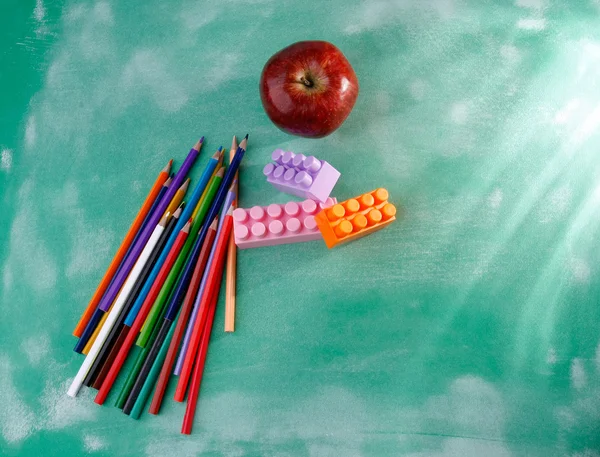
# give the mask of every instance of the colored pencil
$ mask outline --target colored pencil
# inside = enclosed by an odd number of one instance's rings
[[[101,300],[99,305],[100,309],[106,311],[117,295],[123,284],[127,278],[140,253],[145,245],[151,234],[151,229],[160,219],[176,192],[183,183],[187,174],[198,156],[203,143],[203,137],[191,149],[182,165],[173,179],[172,183],[156,210],[152,218],[138,239],[129,256],[124,260],[124,264],[104,295]]]
[[[208,273],[206,271],[200,285],[199,292],[193,307],[191,316],[188,323],[182,345],[175,367],[174,374],[178,375],[180,374],[184,359],[192,332],[193,324],[198,312],[200,297],[206,286],[206,284]],[[223,207],[221,214],[222,218],[225,215],[229,204],[235,200],[235,194],[233,191],[234,185],[232,184],[226,198],[226,202]],[[208,261],[208,269],[213,264],[215,254],[216,243],[214,243]],[[222,221],[221,219],[217,233],[217,238],[222,230]]]
[[[218,160],[218,153],[211,157],[206,166],[201,177],[194,190],[174,231],[168,241],[163,252],[157,261],[146,282],[143,288],[126,318],[125,324],[130,327],[132,326],[136,316],[146,297],[162,265],[182,226],[191,216],[212,175],[213,171],[217,164]]]
[[[225,323],[224,328],[225,332],[233,332],[235,329],[235,317],[236,295],[236,264],[237,250],[233,233],[231,233],[229,241],[227,255],[226,278],[225,313]],[[236,199],[232,204],[234,210],[237,206],[237,200],[239,197],[239,169],[236,174],[234,182],[235,184],[234,191],[236,195]],[[232,146],[230,152],[230,162],[232,161],[237,149],[237,140],[234,135],[232,142]],[[248,142],[245,137],[244,141]]]
[[[130,349],[134,342],[138,332],[139,332],[152,303],[156,297],[158,291],[182,248],[188,235],[190,226],[189,220],[180,231],[167,256],[164,263],[161,266],[160,271],[143,304],[132,326],[129,330],[97,394],[94,401],[98,404],[103,404],[118,374],[126,359]]]
[[[174,334],[175,326],[170,325],[169,331],[151,368],[146,378],[136,401],[129,416],[135,419],[138,419],[144,407],[156,381],[167,354],[167,351]]]
[[[181,433],[189,435],[192,429],[198,398],[205,365],[206,358],[212,330],[218,297],[219,284],[213,293],[210,302],[210,307],[205,325],[203,330],[197,359],[195,363],[190,383],[190,389],[182,426]]]
[[[172,288],[179,280],[179,274],[188,257],[197,238],[206,214],[220,186],[224,172],[223,166],[212,179],[204,199],[199,204],[200,208],[190,230],[190,235],[170,273],[168,279],[165,284],[147,317],[136,344],[141,347],[145,347],[148,339],[157,321],[157,317],[165,303]],[[189,283],[189,276],[187,280]]]
[[[194,323],[194,327],[181,372],[174,397],[175,401],[181,402],[185,399],[185,394],[200,339],[208,313],[208,305],[211,295],[217,286],[221,281],[221,275],[219,274],[222,270],[227,245],[232,225],[232,207],[227,212],[224,222],[223,229],[216,242],[216,248],[215,261],[210,270],[206,287],[203,293],[198,314]]]
[[[123,410],[127,413],[131,411],[139,393],[163,342],[169,330],[170,324],[177,312],[187,290],[195,265],[200,253],[202,246],[197,240],[186,262],[185,268],[171,297],[168,309],[163,307],[163,311],[166,310],[166,314],[160,321],[161,325],[155,325],[149,340],[145,348],[150,350],[149,354],[145,361],[141,369]],[[215,219],[211,225],[216,232],[217,224],[217,220]],[[151,344],[150,342],[155,334],[159,334]],[[191,238],[192,237],[188,237],[188,242]]]
[[[118,317],[105,342],[88,373],[84,381],[85,386],[93,384],[93,388],[98,388],[102,381],[117,352],[113,350],[119,347],[119,339],[123,329],[126,315],[136,299],[151,270],[162,252],[182,213],[185,203],[182,202],[173,215],[169,218],[166,226],[151,254],[134,285],[121,312]]]
[[[125,383],[119,395],[115,406],[122,409],[125,414],[129,414],[139,391],[134,392],[133,389],[148,356],[150,352],[150,347],[158,336],[158,329],[154,329],[149,338],[149,346],[139,349],[134,347],[134,351],[138,353],[134,364],[127,375]],[[165,309],[163,309],[161,313],[161,317],[164,317]]]
[[[173,214],[179,206],[183,199],[188,189],[190,182],[190,178],[187,178],[184,182],[175,193],[171,201],[168,205],[166,210],[164,211],[165,215],[167,213]]]
[[[80,339],[78,341],[74,349],[78,353],[82,351],[99,323],[101,322],[102,316],[106,313],[99,308],[95,312],[93,316]],[[173,214],[181,202],[187,190],[190,181],[188,177],[185,181],[175,193],[172,200],[168,205],[168,209],[164,214]]]
[[[122,261],[124,257],[146,216],[150,210],[164,183],[168,178],[172,163],[172,159],[160,172],[148,195],[116,253],[95,292],[75,328],[73,332],[73,336],[80,337],[91,317],[100,302],[102,297],[109,285],[115,273]]]
[[[217,156],[217,163],[215,168],[210,177],[211,181],[217,173],[222,167],[223,157],[222,147],[219,147],[215,153],[213,157]],[[195,220],[198,212],[200,208],[200,203],[194,209],[191,217]],[[208,190],[209,186],[207,186],[201,196],[199,201],[202,202],[205,200],[205,197]]]
[[[119,293],[107,320],[98,335],[88,354],[85,358],[80,368],[67,392],[69,396],[75,397],[80,389],[85,378],[88,372],[99,353],[111,329],[116,321],[129,294],[156,244],[165,228],[167,217],[163,217],[153,231],[133,268],[122,289]]]
[[[169,347],[160,374],[149,412],[152,414],[158,414],[167,385],[183,333],[202,277],[204,273],[217,231],[210,227],[201,250],[182,306],[174,330],[173,336],[170,340]]]

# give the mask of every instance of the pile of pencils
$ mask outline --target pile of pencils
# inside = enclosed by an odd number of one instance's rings
[[[127,358],[137,352],[133,365],[117,398],[116,405],[133,418],[138,419],[153,391],[149,413],[158,414],[171,374],[178,376],[175,394],[175,401],[183,402],[187,396],[187,405],[182,427],[182,434],[190,435],[224,269],[227,263],[225,331],[233,331],[235,315],[235,268],[236,250],[232,230],[232,213],[237,204],[238,169],[247,147],[248,135],[238,144],[234,135],[228,166],[223,165],[225,151],[220,147],[209,160],[192,194],[184,201],[190,181],[186,176],[200,154],[204,140],[200,139],[191,150],[177,173],[171,174],[172,159],[160,173],[73,333],[79,339],[75,347],[76,352],[85,354],[85,358],[68,391],[68,395],[75,397],[83,385],[98,389],[94,402],[103,404]]]

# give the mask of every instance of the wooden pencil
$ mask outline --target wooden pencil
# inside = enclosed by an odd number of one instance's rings
[[[96,327],[100,325],[103,316],[105,312],[98,308],[90,320],[80,339],[78,341],[74,349],[75,352],[81,352],[94,332]],[[184,197],[190,183],[190,179],[188,177],[175,193],[171,201],[168,205],[167,210],[163,215],[174,213]]]
[[[218,162],[218,154],[214,154],[209,160],[192,194],[189,198],[185,209],[181,217],[169,239],[162,254],[157,261],[148,278],[126,318],[125,324],[130,327],[132,326],[134,321],[156,278],[183,224],[191,217],[195,219],[192,215],[195,209],[211,178],[213,172]]]
[[[175,375],[180,375],[183,364],[193,329],[193,325],[199,310],[199,303],[206,287],[208,276],[208,272],[215,261],[216,243],[213,243],[209,257],[207,267],[200,284],[198,293],[196,297],[183,339],[175,367],[174,372]],[[217,239],[222,231],[224,218],[228,209],[235,198],[235,194],[232,189],[234,185],[233,182],[225,199],[219,220],[219,224],[216,235]]]
[[[223,229],[217,240],[215,259],[214,263],[211,267],[206,287],[203,294],[198,314],[194,323],[194,328],[187,351],[175,393],[175,400],[181,403],[184,399],[192,367],[200,341],[200,337],[208,314],[208,305],[211,294],[220,282],[221,278],[218,271],[222,271],[227,244],[231,230],[232,224],[232,208],[230,208],[224,220],[224,224]]]
[[[158,414],[176,356],[192,307],[195,298],[203,275],[207,264],[209,255],[216,235],[216,229],[211,227],[208,233],[201,250],[182,306],[178,317],[173,336],[170,340],[169,347],[157,382],[157,386],[150,407],[149,412],[152,414]]]
[[[94,401],[98,404],[103,404],[117,376],[125,361],[149,310],[165,280],[170,270],[186,240],[190,230],[191,221],[188,221],[178,234],[165,261],[161,266],[161,268],[151,289],[138,313],[133,325],[129,330],[116,356],[114,361],[105,378]]]
[[[187,260],[188,256],[191,252],[203,223],[207,212],[213,201],[215,195],[218,191],[224,172],[223,166],[212,179],[204,199],[199,203],[200,209],[190,228],[190,235],[187,240],[165,283],[148,316],[136,343],[138,346],[145,347],[148,339],[157,321],[158,314],[166,303],[169,295],[173,287],[179,283],[179,274]]]
[[[161,170],[142,206],[129,229],[96,290],[75,328],[73,332],[73,336],[80,337],[93,313],[98,306],[116,271],[121,263],[140,228],[162,188],[164,183],[168,179],[173,160],[170,160],[168,164]]]
[[[211,281],[211,287],[209,291],[210,299],[210,305],[205,322],[200,322],[202,335],[202,339],[196,360],[193,374],[190,385],[190,390],[182,428],[182,434],[190,434],[195,413],[199,391],[211,333],[221,281],[227,244],[231,230],[232,224],[232,208],[230,208],[224,222],[222,245],[219,245],[217,261],[213,279]],[[188,350],[188,356],[195,357]],[[185,396],[185,389],[183,393]]]
[[[190,389],[183,421],[182,426],[181,433],[189,435],[192,429],[202,379],[205,365],[206,358],[212,330],[218,297],[218,292],[216,289],[212,294],[210,301],[208,314],[202,334],[200,345],[190,382]]]
[[[150,236],[125,283],[119,293],[105,324],[101,329],[99,334],[82,364],[70,386],[67,393],[70,396],[75,397],[80,389],[90,369],[97,357],[121,311],[130,292],[156,244],[165,228],[167,217],[163,216]]]
[[[233,332],[235,328],[236,290],[236,264],[237,250],[233,233],[231,233],[228,245],[227,255],[226,278],[225,313],[225,323],[224,328],[225,332]],[[234,191],[236,195],[236,200],[231,204],[235,210],[239,196],[239,169],[234,180]],[[233,136],[232,144],[230,152],[230,161],[232,161],[238,146],[236,136]]]
[[[85,386],[92,382],[94,388],[99,388],[126,334],[122,332],[126,316],[133,305],[158,258],[164,250],[167,241],[173,232],[179,220],[185,204],[183,201],[170,219],[169,218],[164,231],[158,241],[131,292],[117,320],[98,355],[88,374],[84,382]]]
[[[198,157],[203,143],[202,137],[190,150],[182,165],[175,176],[171,185],[160,203],[157,207],[151,219],[140,235],[130,253],[125,259],[121,267],[102,298],[98,306],[104,311],[108,309],[126,280],[141,251],[145,245],[151,234],[153,225],[158,222],[178,189],[183,183],[187,174]]]

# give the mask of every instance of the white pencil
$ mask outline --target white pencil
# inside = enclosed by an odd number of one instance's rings
[[[165,228],[166,222],[169,216],[168,213],[163,216],[151,235],[120,291],[104,324],[101,329],[67,392],[69,396],[74,397],[77,395],[89,370],[93,364],[117,319],[133,287]]]

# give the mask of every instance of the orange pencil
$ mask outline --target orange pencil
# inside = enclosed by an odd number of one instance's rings
[[[157,178],[137,215],[127,233],[110,264],[87,307],[74,330],[73,335],[77,337],[81,336],[89,321],[101,300],[113,277],[141,226],[145,218],[152,206],[164,183],[168,179],[173,160],[170,160],[166,166],[162,169]]]

